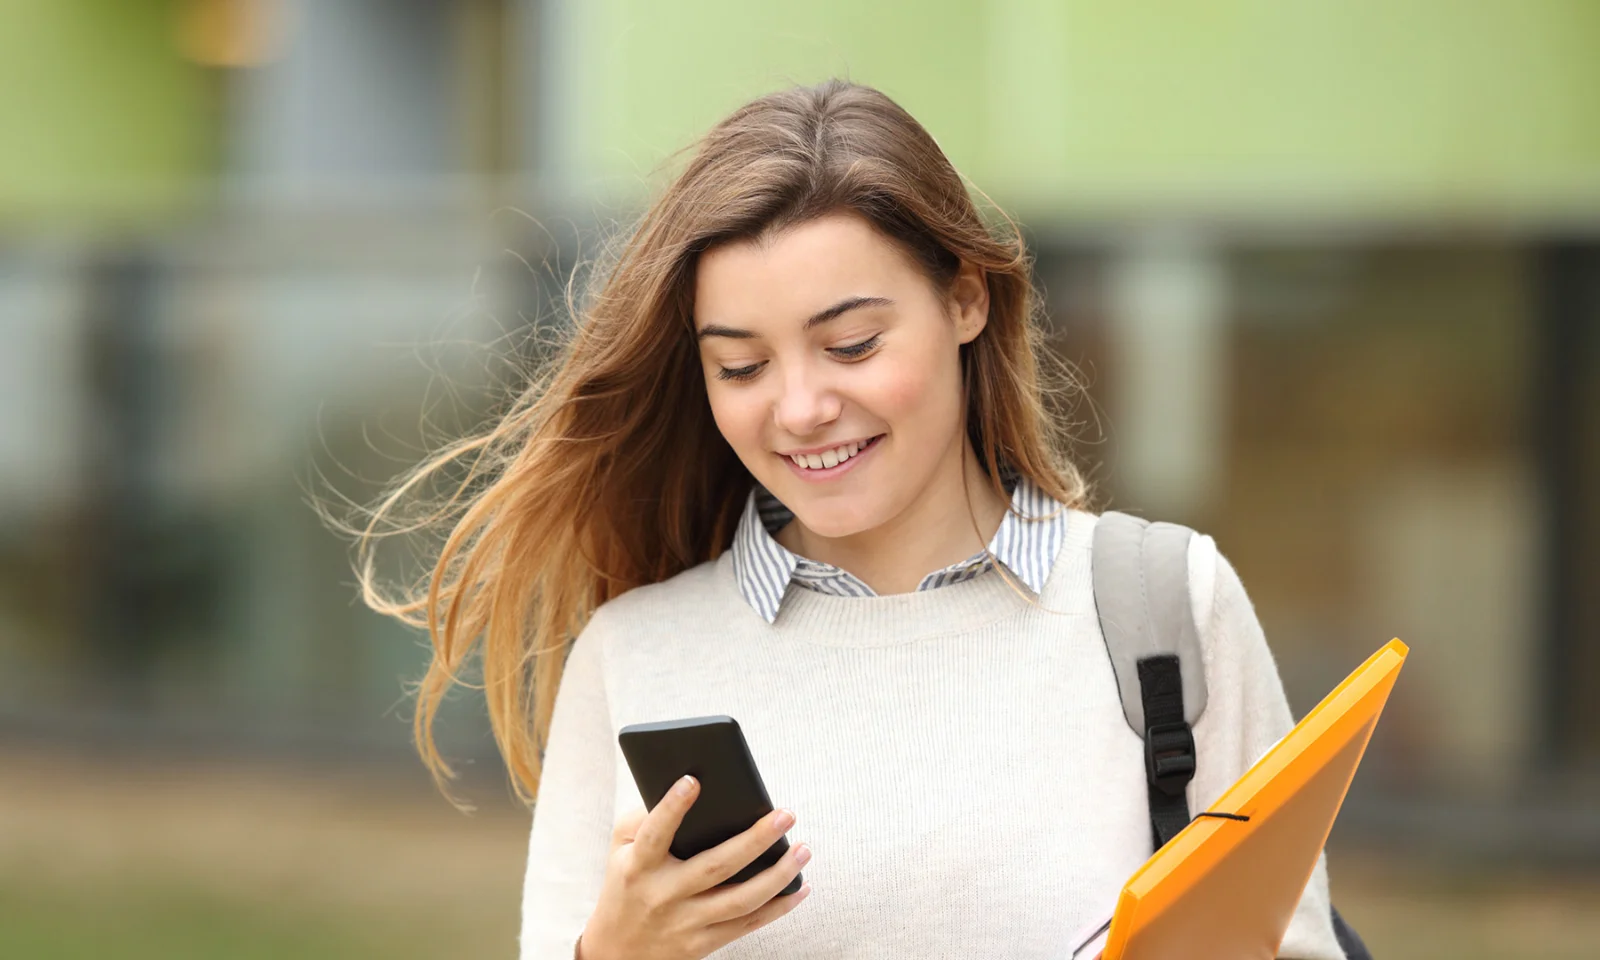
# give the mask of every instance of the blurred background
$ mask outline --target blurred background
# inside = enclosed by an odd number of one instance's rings
[[[423,664],[422,640],[357,603],[345,544],[322,527],[307,501],[331,490],[364,502],[433,440],[476,424],[514,381],[529,333],[559,319],[566,274],[661,187],[666,158],[748,97],[837,74],[878,86],[920,118],[965,175],[1025,224],[1049,301],[1054,346],[1081,368],[1090,390],[1079,451],[1108,504],[1214,533],[1253,594],[1298,713],[1392,635],[1414,651],[1328,848],[1336,901],[1381,959],[1600,956],[1600,5],[1589,0],[1219,0],[1134,4],[1072,0],[814,0],[808,4],[630,0],[0,0],[0,958],[513,957],[528,815],[512,802],[470,690],[446,719],[444,749],[464,763],[468,817],[436,795],[410,752],[404,685]]]

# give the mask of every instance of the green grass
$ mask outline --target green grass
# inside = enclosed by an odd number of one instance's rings
[[[360,957],[405,960],[461,956],[470,946],[451,936],[459,932],[426,923],[426,918],[364,915],[347,907],[328,909],[291,901],[272,903],[169,882],[149,886],[90,884],[65,888],[31,885],[14,876],[0,879],[0,956],[12,960],[157,960],[353,960]],[[514,956],[515,944],[507,943],[499,950],[485,955]]]

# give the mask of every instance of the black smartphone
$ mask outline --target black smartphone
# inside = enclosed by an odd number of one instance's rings
[[[624,726],[618,733],[619,744],[647,809],[653,809],[682,775],[692,775],[700,782],[700,793],[680,824],[669,849],[674,856],[684,860],[742,833],[774,809],[740,727],[730,716],[709,716]],[[790,846],[783,836],[725,883],[743,882],[779,860]],[[798,874],[780,895],[798,892],[803,881]]]

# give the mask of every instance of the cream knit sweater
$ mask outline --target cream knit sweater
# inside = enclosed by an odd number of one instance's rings
[[[726,713],[739,721],[774,802],[797,813],[790,840],[807,842],[815,855],[803,870],[813,893],[790,914],[712,954],[719,960],[925,960],[929,958],[1056,960],[1072,933],[1109,911],[1121,886],[1151,852],[1141,740],[1127,725],[1094,609],[1089,562],[1095,515],[1073,512],[1057,560],[1036,606],[1017,594],[996,572],[933,590],[877,597],[834,597],[792,585],[774,625],[762,621],[736,590],[728,554],[602,605],[572,648],[558,697],[532,829],[523,899],[521,960],[567,960],[600,890],[614,821],[642,801],[616,745],[616,730],[629,723]],[[1191,601],[1201,635],[1209,693],[1208,707],[1194,729],[1200,766],[1188,790],[1191,810],[1203,810],[1293,724],[1271,653],[1240,581],[1208,536],[1190,542]],[[1329,915],[1326,867],[1320,860],[1279,953],[1300,960],[1340,960]]]

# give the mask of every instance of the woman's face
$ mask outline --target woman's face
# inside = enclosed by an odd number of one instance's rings
[[[807,222],[771,237],[765,245],[744,241],[716,246],[701,256],[695,282],[695,323],[711,409],[721,432],[752,475],[794,512],[805,529],[825,538],[845,537],[872,529],[901,514],[948,469],[959,479],[965,442],[961,421],[963,400],[958,347],[978,335],[987,317],[987,291],[979,270],[964,266],[949,294],[940,294],[907,255],[860,216],[843,212]]]

